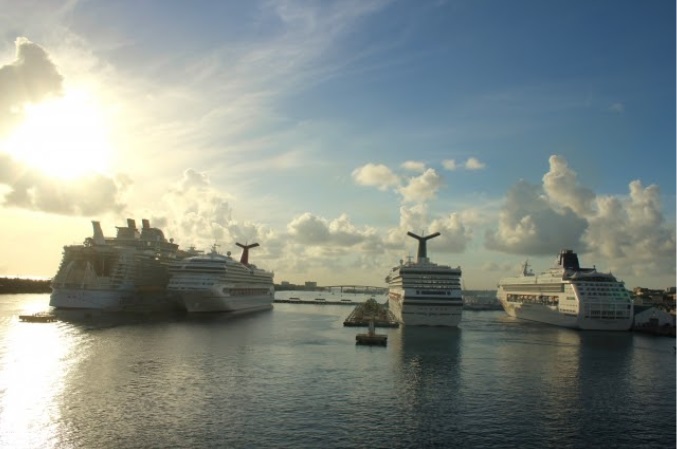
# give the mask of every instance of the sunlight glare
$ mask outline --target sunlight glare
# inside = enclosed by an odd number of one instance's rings
[[[25,118],[23,122],[7,140],[1,148],[5,150],[15,159],[50,176],[71,179],[96,172],[101,173],[107,170],[112,152],[103,110],[96,104],[96,100],[84,91],[68,91],[64,96],[48,100],[38,104],[24,106]]]

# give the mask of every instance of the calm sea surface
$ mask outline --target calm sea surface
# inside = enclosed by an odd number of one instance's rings
[[[389,336],[387,348],[355,346],[355,334],[365,330],[341,326],[353,306],[277,303],[271,311],[233,318],[224,315],[192,317],[186,315],[157,317],[69,314],[57,323],[22,323],[18,314],[49,310],[48,295],[0,295],[0,448],[358,448],[369,447],[394,448],[675,448],[676,439],[675,339],[630,333],[582,332],[514,320],[499,311],[465,312],[459,329],[421,328],[378,329]]]

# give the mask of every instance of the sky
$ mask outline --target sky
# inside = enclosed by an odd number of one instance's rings
[[[462,268],[465,289],[494,289],[502,277],[515,275],[526,260],[537,273],[551,267],[561,248],[577,251],[582,265],[612,273],[629,287],[665,288],[675,285],[676,122],[675,109],[675,2],[623,0],[421,0],[262,1],[94,0],[0,0],[0,267],[0,276],[53,277],[58,267],[64,245],[79,244],[92,235],[92,220],[100,221],[105,235],[113,236],[127,218],[148,219],[183,248],[217,249],[239,255],[235,242],[261,244],[250,253],[250,261],[275,273],[275,282],[383,286],[389,268],[416,254],[416,241],[405,234],[441,233],[427,244],[431,261]]]

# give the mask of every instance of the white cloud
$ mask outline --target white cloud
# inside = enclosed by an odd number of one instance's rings
[[[444,169],[450,171],[454,171],[462,168],[466,170],[472,171],[484,169],[487,165],[485,164],[475,157],[469,157],[465,162],[459,165],[454,159],[448,159],[442,161],[442,165]]]
[[[15,42],[16,52],[15,61],[0,67],[0,135],[8,130],[22,118],[22,111],[25,104],[39,102],[51,95],[58,95],[62,93],[63,78],[45,50],[40,46],[23,37],[18,37]]]
[[[623,198],[606,196],[596,198],[596,211],[589,219],[589,226],[583,238],[594,258],[603,258],[608,261],[610,269],[616,272],[629,273],[638,276],[650,274],[674,274],[676,246],[674,226],[667,223],[661,211],[660,194],[657,186],[653,185],[644,188],[640,181],[634,180],[629,185],[629,196]]]
[[[402,164],[402,168],[403,168],[410,171],[422,173],[425,169],[425,163],[418,161],[407,161]]]
[[[407,184],[399,188],[398,191],[402,196],[404,202],[424,202],[434,198],[442,185],[442,179],[434,169],[429,168],[419,176],[410,178],[407,183]]]
[[[442,163],[444,169],[449,171],[453,171],[457,169],[458,168],[456,163],[455,160],[451,159],[447,159],[449,160],[443,160]]]
[[[471,157],[466,160],[464,167],[465,166],[466,170],[480,170],[485,168],[485,164],[481,162],[476,158],[475,157]]]
[[[325,245],[345,248],[354,246],[361,243],[374,234],[373,230],[369,228],[359,229],[351,223],[350,219],[347,214],[342,214],[338,218],[331,221],[307,212],[294,218],[287,226],[287,231],[289,235],[296,242],[306,245],[313,245],[320,246]]]
[[[131,182],[125,177],[112,178],[96,174],[67,180],[50,177],[34,170],[6,155],[0,154],[0,185],[5,185],[4,205],[26,209],[64,215],[80,215],[89,216],[109,212],[121,212],[124,208],[122,197]]]
[[[392,187],[399,185],[400,181],[399,177],[389,168],[386,165],[369,163],[352,171],[352,176],[357,184],[365,186],[372,186],[376,187],[380,190],[384,191]]]
[[[586,226],[586,221],[576,215],[569,209],[559,212],[553,209],[542,192],[542,188],[528,183],[522,180],[512,187],[508,193],[503,207],[499,213],[498,230],[494,231],[487,231],[485,238],[485,246],[489,249],[515,254],[545,255],[555,254],[562,248],[582,249],[581,238]]]
[[[553,155],[549,158],[550,170],[543,177],[543,187],[549,199],[556,207],[569,208],[575,212],[578,216],[586,216],[591,213],[595,195],[591,190],[583,187],[578,184],[576,173],[569,169],[567,162],[560,156]]]
[[[593,261],[606,261],[606,271],[611,270],[618,274],[640,276],[644,274],[674,274],[676,249],[674,224],[668,223],[663,215],[658,187],[654,185],[644,188],[639,180],[632,181],[629,185],[629,193],[627,197],[595,195],[591,190],[579,185],[576,176],[561,156],[551,156],[550,169],[544,176],[542,186],[534,186],[520,180],[508,193],[499,215],[498,229],[487,231],[484,244],[487,248],[509,253],[527,255],[537,255],[556,254],[560,249],[569,248],[581,253],[587,253]]]

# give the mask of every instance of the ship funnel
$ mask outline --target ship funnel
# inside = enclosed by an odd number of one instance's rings
[[[560,251],[559,261],[559,265],[566,269],[570,269],[574,271],[580,271],[580,266],[577,254],[572,250],[568,249],[564,249]]]
[[[127,221],[128,228],[132,229],[136,229],[136,227],[135,220],[133,219],[128,218]]]
[[[439,232],[422,237],[415,234],[411,232],[408,232],[407,235],[414,238],[418,240],[418,244],[417,263],[422,261],[427,260],[427,240],[431,239],[440,235]]]
[[[248,244],[250,245],[245,245],[238,243],[236,243],[236,245],[244,249],[243,250],[241,257],[240,262],[245,265],[249,265],[248,260],[248,253],[250,248],[258,247],[259,245],[258,243]]]
[[[143,229],[147,229],[150,228],[149,220],[147,219],[142,219],[142,225]]]
[[[103,245],[106,243],[105,240],[100,223],[99,221],[92,221],[93,231],[93,239],[94,243],[99,245]]]

